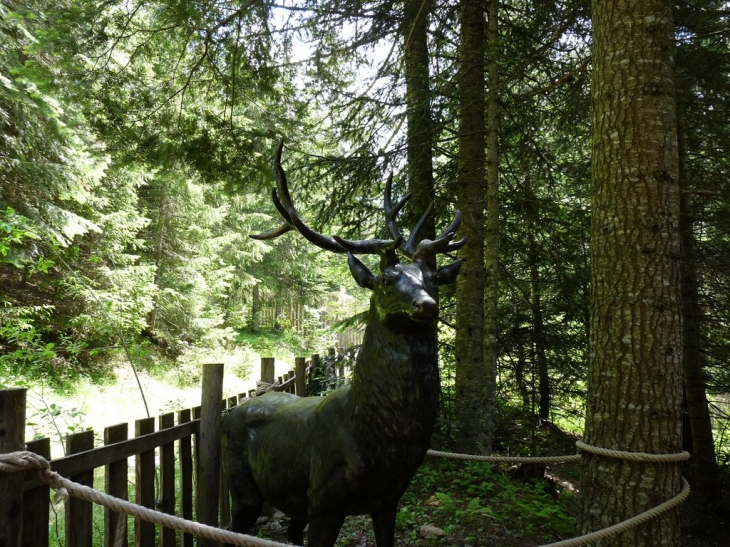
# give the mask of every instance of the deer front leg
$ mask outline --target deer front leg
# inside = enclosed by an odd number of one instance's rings
[[[306,526],[307,522],[302,520],[299,520],[292,518],[289,525],[287,529],[287,534],[289,539],[293,545],[298,546],[304,546],[303,533]]]
[[[308,543],[308,547],[332,547],[337,539],[340,530],[344,522],[345,514],[331,513],[314,517],[310,515],[309,522]]]
[[[397,509],[399,498],[394,501],[386,503],[378,511],[371,514],[376,542],[377,547],[393,547]]]

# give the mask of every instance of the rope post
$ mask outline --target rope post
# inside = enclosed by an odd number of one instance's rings
[[[296,393],[298,396],[305,397],[307,396],[307,392],[306,363],[306,359],[303,357],[295,357],[295,378]]]
[[[261,357],[261,373],[260,377],[261,381],[271,385],[275,383],[275,357]]]
[[[22,541],[23,473],[0,473],[0,545],[7,547],[20,547]],[[25,450],[25,445],[26,389],[21,388],[0,391],[0,455]]]
[[[221,422],[223,374],[224,364],[207,364],[203,366],[200,427],[200,445],[197,454],[197,475],[196,508],[197,519],[200,523],[212,526],[218,526],[218,503],[220,490],[221,448]],[[216,547],[216,542],[201,538],[198,543],[199,547]]]
[[[312,394],[318,394],[321,390],[320,381],[320,377],[322,373],[320,355],[318,354],[312,354],[310,361],[310,369],[307,388],[307,395]]]

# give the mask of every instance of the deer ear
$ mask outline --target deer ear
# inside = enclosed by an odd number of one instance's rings
[[[370,271],[367,267],[352,254],[348,252],[348,265],[352,275],[359,286],[364,288],[373,289],[375,276]]]
[[[460,268],[463,262],[463,259],[459,259],[448,265],[442,267],[438,269],[437,276],[437,281],[439,285],[444,285],[452,283],[456,278],[460,270]]]

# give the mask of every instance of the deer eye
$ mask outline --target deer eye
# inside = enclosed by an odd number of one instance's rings
[[[397,280],[399,276],[397,273],[389,272],[382,275],[381,282],[384,287],[389,287],[393,285]]]

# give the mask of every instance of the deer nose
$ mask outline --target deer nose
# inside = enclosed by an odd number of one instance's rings
[[[414,318],[421,321],[433,321],[438,315],[438,306],[435,300],[428,298],[422,298],[413,301],[412,305],[413,315]]]

